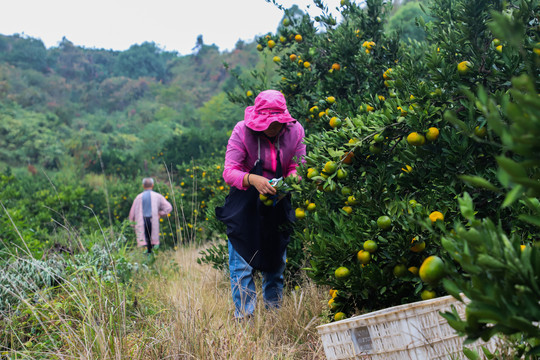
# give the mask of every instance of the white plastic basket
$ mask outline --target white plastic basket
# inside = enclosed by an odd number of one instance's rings
[[[465,338],[457,335],[455,331],[439,313],[449,310],[454,306],[459,314],[463,316],[466,305],[449,296],[432,299],[393,307],[369,313],[317,327],[328,360],[355,359],[388,360],[466,359],[462,349]],[[496,346],[495,338],[487,343],[479,341],[467,347],[478,350],[481,355],[481,345],[493,351]]]

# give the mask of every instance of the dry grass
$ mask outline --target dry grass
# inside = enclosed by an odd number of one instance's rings
[[[175,276],[163,276],[158,279],[148,281],[145,287],[150,297],[157,299],[167,307],[160,314],[156,315],[153,329],[144,335],[149,340],[145,345],[138,341],[137,351],[130,351],[136,358],[147,359],[284,359],[324,359],[324,352],[315,328],[320,322],[319,316],[324,306],[324,292],[308,281],[298,290],[286,293],[282,308],[278,310],[266,310],[262,304],[257,305],[256,315],[250,323],[239,323],[232,318],[234,307],[231,296],[229,281],[226,275],[206,265],[197,264],[198,249],[193,248],[182,248],[175,252],[161,254],[160,258],[173,256],[181,269]],[[155,266],[162,267],[167,266],[168,262],[158,260]],[[167,273],[167,269],[161,269],[163,273]]]

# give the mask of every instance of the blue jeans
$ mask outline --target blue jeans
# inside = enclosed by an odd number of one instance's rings
[[[233,301],[235,305],[235,318],[241,318],[252,315],[255,309],[256,299],[256,291],[253,276],[254,269],[238,254],[229,240],[228,244],[229,258],[229,266],[231,286]],[[267,308],[277,308],[281,305],[283,286],[283,273],[285,266],[286,251],[283,258],[282,266],[275,272],[262,272],[263,278],[262,288],[264,301]]]

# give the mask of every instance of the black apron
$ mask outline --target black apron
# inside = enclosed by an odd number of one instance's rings
[[[246,190],[242,190],[232,187],[223,207],[216,207],[216,215],[217,219],[224,222],[227,227],[226,233],[233,247],[249,265],[258,270],[270,272],[278,270],[282,265],[284,252],[290,240],[291,224],[295,219],[290,200],[290,193],[274,206],[265,206],[259,198],[259,191],[252,185]],[[249,173],[263,176],[263,165],[259,154],[259,158]],[[278,144],[277,159],[277,165],[275,177],[278,178],[282,176],[282,169]]]

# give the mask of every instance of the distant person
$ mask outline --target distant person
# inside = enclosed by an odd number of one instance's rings
[[[134,200],[129,215],[129,220],[136,223],[134,227],[137,240],[137,245],[140,247],[147,246],[147,253],[152,253],[152,248],[159,246],[159,218],[166,216],[172,211],[172,205],[160,194],[153,191],[154,181],[152,178],[144,178],[142,182],[144,191],[138,195]]]
[[[296,176],[296,167],[306,153],[303,127],[289,114],[283,94],[275,90],[265,90],[256,97],[254,105],[246,107],[244,120],[237,123],[228,142],[226,151],[223,178],[231,187],[224,206],[216,208],[216,217],[227,225],[230,279],[236,319],[247,319],[253,314],[256,302],[256,293],[253,275],[254,270],[262,270],[263,280],[262,287],[264,301],[267,307],[279,307],[282,299],[283,281],[283,274],[285,267],[286,248],[290,239],[290,225],[295,219],[289,194],[273,206],[265,206],[259,198],[260,194],[271,196],[276,194],[276,190],[268,181],[274,178]]]

